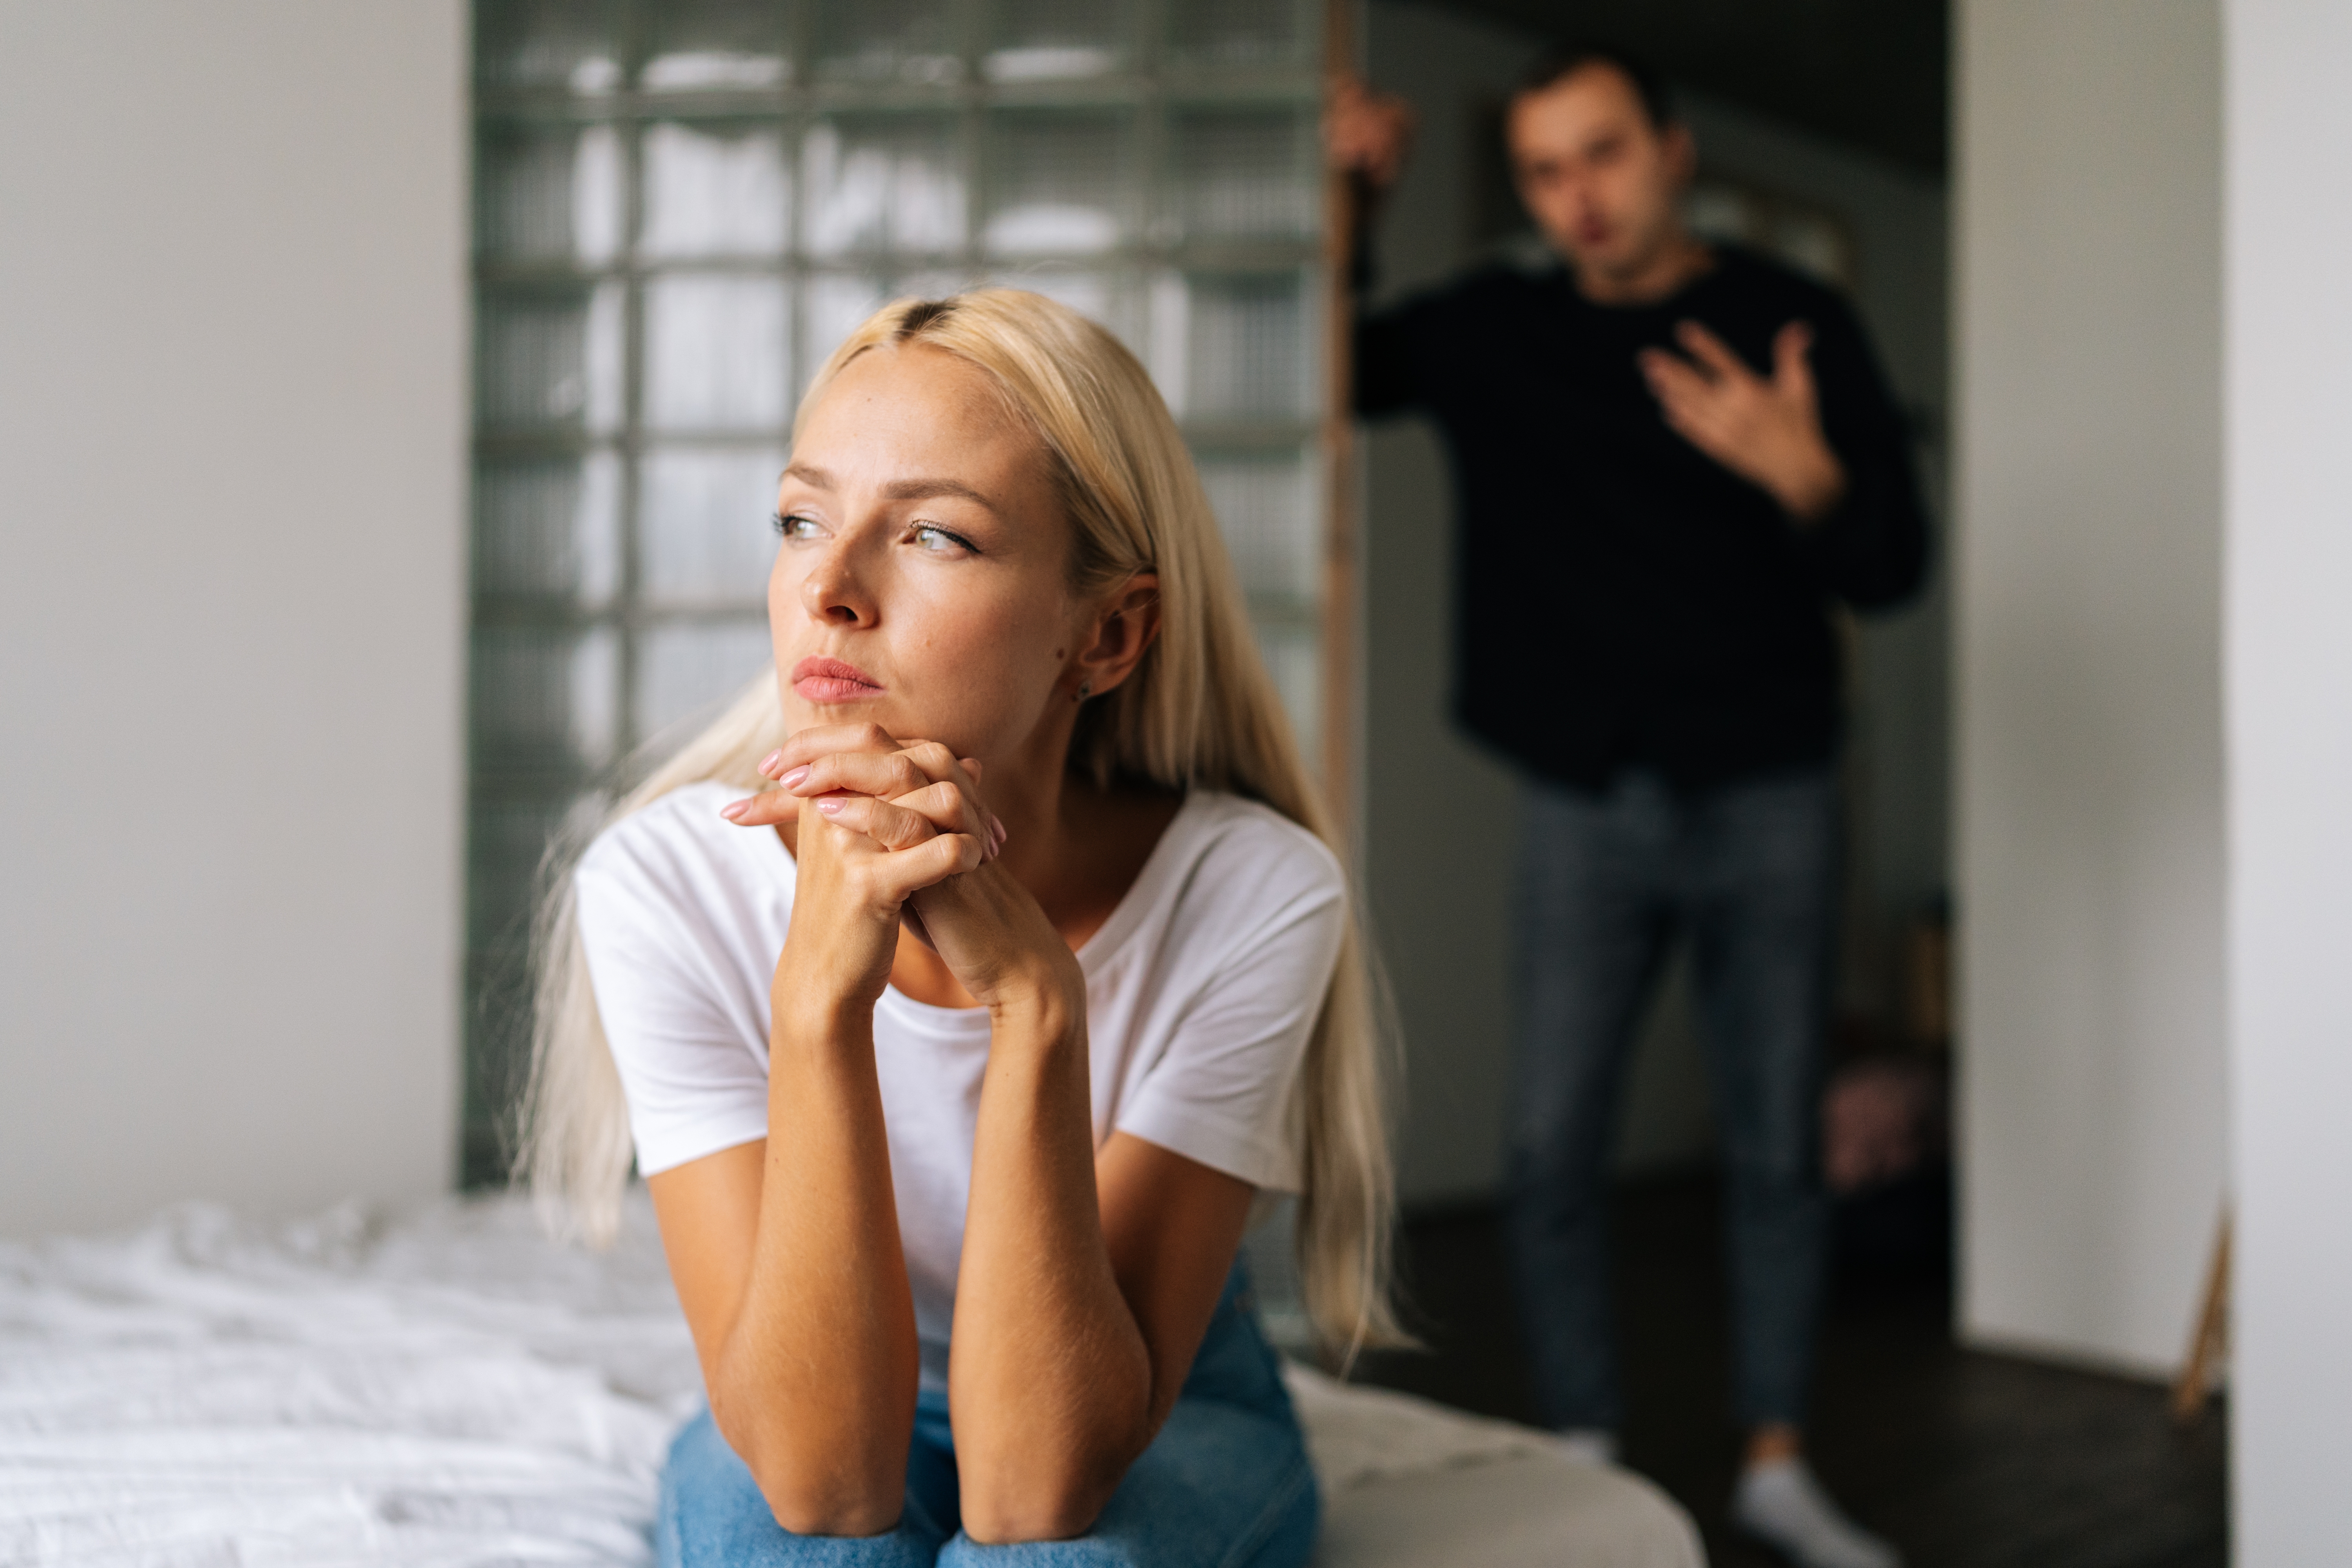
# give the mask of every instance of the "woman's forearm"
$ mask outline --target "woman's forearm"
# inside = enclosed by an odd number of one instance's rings
[[[780,1007],[772,1034],[770,1119],[755,1253],[740,1310],[729,1334],[712,1394],[714,1419],[754,1474],[780,1522],[799,1534],[867,1535],[888,1530],[899,1515],[919,1371],[914,1313],[897,1221],[885,1123],[874,1061],[870,1009],[851,1005],[795,1016]]]
[[[1146,1342],[1118,1285],[1104,1242],[1096,1189],[1083,992],[1074,1000],[1047,986],[1042,998],[996,1006],[978,1121],[951,1352],[950,1380],[965,1528],[982,1542],[1058,1538],[1087,1530],[1150,1435],[1151,1365]]]

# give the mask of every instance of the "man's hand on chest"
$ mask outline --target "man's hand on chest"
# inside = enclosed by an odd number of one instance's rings
[[[1669,426],[1713,459],[1771,494],[1792,518],[1804,524],[1820,521],[1836,506],[1846,488],[1846,473],[1822,434],[1816,388],[1808,360],[1812,332],[1803,322],[1789,322],[1774,338],[1774,370],[1769,378],[1754,373],[1723,340],[1696,321],[1685,321],[1676,333],[1689,358],[1661,349],[1643,350],[1637,361]]]

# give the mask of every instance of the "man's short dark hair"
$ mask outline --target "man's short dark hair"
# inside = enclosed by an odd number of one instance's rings
[[[1665,78],[1646,61],[1606,42],[1586,41],[1558,48],[1545,55],[1523,76],[1513,95],[1513,100],[1549,89],[1572,74],[1594,66],[1609,68],[1622,75],[1632,86],[1653,129],[1662,132],[1676,121],[1677,115]]]

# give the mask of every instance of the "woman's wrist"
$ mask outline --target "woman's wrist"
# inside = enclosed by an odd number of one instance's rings
[[[873,1014],[877,999],[843,994],[825,988],[787,984],[781,973],[771,994],[771,1049],[809,1050],[853,1045],[871,1046]]]
[[[1072,955],[1066,963],[1026,966],[991,987],[985,1000],[991,1013],[992,1036],[1001,1040],[1022,1039],[1045,1047],[1082,1037],[1087,1005],[1084,978]]]

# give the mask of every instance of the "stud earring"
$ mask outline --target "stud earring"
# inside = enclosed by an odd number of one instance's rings
[[[1083,681],[1077,690],[1075,700],[1082,704],[1090,698],[1092,687],[1090,679]]]

